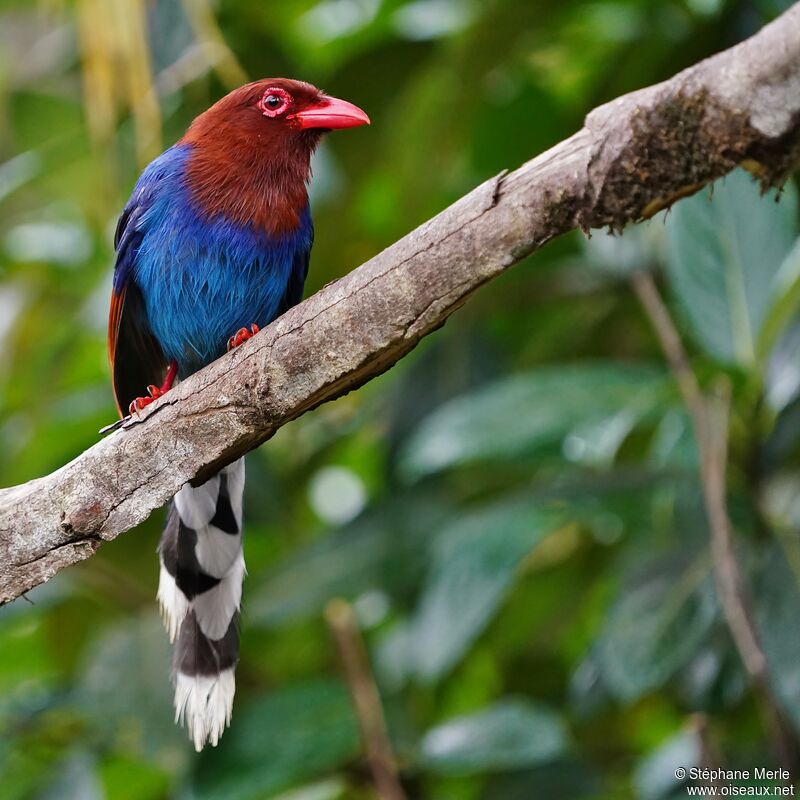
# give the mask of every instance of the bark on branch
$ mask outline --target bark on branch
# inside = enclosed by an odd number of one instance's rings
[[[512,172],[499,174],[366,263],[297,306],[249,342],[181,384],[134,423],[108,437],[53,474],[0,492],[0,603],[11,600],[67,566],[92,555],[100,545],[139,523],[190,480],[202,481],[220,467],[270,438],[278,428],[317,405],[354,389],[390,367],[448,318],[475,290],[552,239],[575,228],[621,227],[646,217],[741,164],[754,171],[765,184],[781,183],[800,157],[800,3],[796,5],[750,39],[679,74],[668,81],[619,98],[590,112],[580,132]]]

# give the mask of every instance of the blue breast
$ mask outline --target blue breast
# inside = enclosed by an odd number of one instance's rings
[[[208,219],[194,206],[185,182],[185,166],[192,153],[190,145],[177,145],[155,160],[142,174],[131,201],[140,203],[136,223],[139,240],[132,266],[132,276],[143,295],[150,327],[168,360],[177,360],[181,377],[193,372],[225,353],[227,339],[240,328],[256,324],[263,328],[282,311],[290,282],[303,281],[313,235],[309,207],[305,208],[296,231],[279,237],[229,222],[221,215]]]

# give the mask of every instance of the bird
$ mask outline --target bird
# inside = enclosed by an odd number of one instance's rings
[[[367,114],[354,104],[326,94],[307,82],[283,78],[266,78],[236,88],[194,119],[183,137],[144,168],[119,219],[114,238],[116,256],[108,322],[108,348],[114,396],[120,417],[139,413],[178,382],[243,343],[302,299],[314,234],[307,189],[311,173],[310,159],[322,136],[330,131],[370,124]],[[243,522],[244,457],[230,464],[200,486],[185,484],[168,504],[166,522],[158,549],[160,568],[157,598],[173,649],[172,666],[176,723],[184,724],[198,753],[207,743],[215,746],[231,720],[239,646],[239,617],[244,573]]]

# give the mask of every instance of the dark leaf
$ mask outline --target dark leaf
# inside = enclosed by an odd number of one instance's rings
[[[464,654],[470,645],[493,617],[512,584],[521,562],[542,539],[565,521],[562,513],[538,509],[530,502],[515,500],[487,508],[451,523],[438,537],[431,567],[412,626],[408,643],[415,674],[423,681],[433,681],[444,675]]]
[[[467,774],[515,769],[540,765],[554,760],[566,753],[568,739],[561,717],[550,709],[521,699],[505,699],[480,712],[450,720],[429,731],[421,742],[421,757],[426,767],[443,774]]]
[[[203,753],[192,780],[194,796],[199,800],[258,800],[295,784],[309,780],[346,763],[357,755],[359,744],[358,729],[348,694],[343,686],[333,681],[316,680],[284,688],[251,703],[236,718],[236,724],[225,735],[217,748]]]
[[[631,701],[662,685],[693,656],[707,635],[717,616],[718,608],[708,562],[703,559],[688,563],[659,562],[633,583],[625,586],[609,613],[604,630],[597,644],[596,654],[604,683],[615,696],[626,701]]]
[[[412,479],[467,463],[485,460],[509,460],[532,454],[545,447],[561,446],[569,460],[603,465],[612,460],[622,442],[636,425],[662,412],[672,395],[670,379],[660,370],[649,367],[598,362],[541,369],[507,378],[444,404],[423,421],[408,443],[401,461],[403,472]]]

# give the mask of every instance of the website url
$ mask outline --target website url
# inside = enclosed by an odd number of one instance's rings
[[[692,786],[685,786],[688,796],[705,797],[791,797],[795,796],[794,786],[746,786],[726,785],[720,786],[710,785]]]

